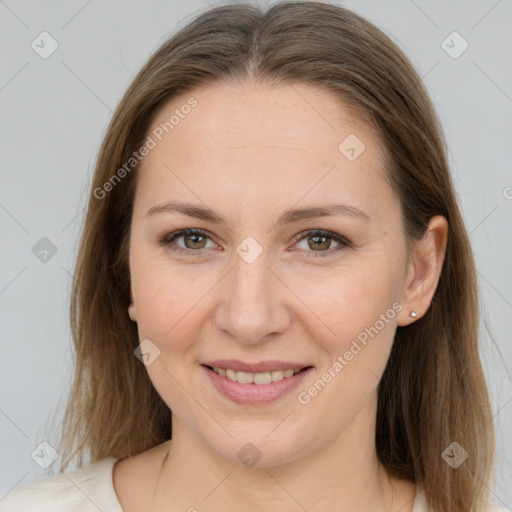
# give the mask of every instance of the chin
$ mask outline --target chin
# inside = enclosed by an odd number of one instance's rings
[[[268,435],[277,426],[275,420],[271,429],[262,429],[255,426],[253,430],[246,425],[242,432],[238,433],[230,429],[233,438],[225,435],[225,443],[218,444],[219,439],[211,440],[210,445],[215,452],[230,462],[249,468],[267,468],[280,466],[302,456],[305,449],[304,442],[304,436],[295,436],[283,429],[279,434],[275,431]]]

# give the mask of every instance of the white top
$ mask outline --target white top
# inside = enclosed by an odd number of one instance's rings
[[[14,489],[0,497],[0,512],[96,512],[100,510],[104,512],[123,512],[113,485],[113,467],[118,458],[109,457],[100,461],[86,465],[79,469],[70,472],[58,474]],[[429,512],[426,503],[424,493],[420,490],[416,495],[412,512]],[[491,504],[487,512],[511,512]]]

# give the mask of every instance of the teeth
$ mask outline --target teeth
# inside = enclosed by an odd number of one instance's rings
[[[255,373],[239,371],[238,372],[231,369],[226,369],[214,367],[213,371],[218,374],[229,379],[229,380],[245,384],[266,384],[283,380],[285,378],[290,378],[301,370],[299,369],[289,369],[284,371],[278,370],[269,372]]]

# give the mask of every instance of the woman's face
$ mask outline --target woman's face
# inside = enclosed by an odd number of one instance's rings
[[[401,302],[409,273],[399,202],[384,178],[383,156],[374,132],[350,116],[331,93],[302,84],[270,88],[249,81],[242,84],[213,84],[175,99],[160,110],[148,133],[148,154],[141,160],[132,220],[129,257],[133,300],[129,315],[136,322],[150,380],[178,422],[214,452],[228,459],[245,463],[246,454],[260,459],[259,466],[276,465],[314,452],[350,431],[369,441],[374,432],[376,390],[389,355],[397,323],[408,323]],[[254,373],[235,373],[238,362],[250,364],[271,362]],[[214,373],[204,365],[223,359],[221,364],[236,381]],[[288,369],[309,368],[290,378],[278,372],[279,361]],[[181,234],[171,240],[173,232],[190,228],[201,230],[198,234]],[[274,377],[274,384],[243,383],[245,379],[266,382]],[[169,202],[191,205],[177,211]]]

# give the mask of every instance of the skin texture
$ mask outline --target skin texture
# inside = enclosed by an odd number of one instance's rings
[[[130,236],[130,270],[133,301],[129,308],[130,319],[137,322],[140,340],[151,339],[161,353],[146,369],[154,386],[173,413],[173,440],[116,464],[113,481],[121,503],[127,511],[143,507],[153,510],[264,510],[297,511],[413,510],[414,484],[388,478],[378,460],[374,443],[378,384],[389,356],[396,326],[416,321],[428,310],[440,276],[449,226],[442,216],[432,217],[426,237],[416,244],[410,260],[407,256],[399,202],[384,178],[383,153],[374,129],[353,118],[332,93],[304,85],[268,87],[249,80],[243,83],[213,84],[174,99],[159,111],[148,134],[193,95],[199,104],[144,158],[138,179]],[[218,358],[232,358],[250,362],[270,360],[298,361],[316,368],[301,388],[269,404],[253,406],[234,403],[217,392],[199,363]],[[358,334],[377,322],[397,302],[403,307],[306,406],[297,401],[298,392],[307,390],[349,347]],[[345,215],[306,219],[287,225],[277,225],[278,216],[288,208],[323,205],[343,202],[366,212],[370,221]],[[177,213],[144,214],[151,208],[173,199],[209,207],[226,219],[220,225]],[[355,134],[367,147],[354,162],[347,159],[337,146],[350,134]],[[212,234],[208,239],[181,236],[165,247],[158,242],[174,230],[199,227]],[[237,246],[250,235],[264,251],[250,264],[236,252]],[[249,441],[262,453],[259,462],[251,469],[242,464],[236,453]],[[341,245],[332,238],[325,242],[303,232],[313,229],[332,231],[349,240],[351,245],[334,250]],[[203,247],[200,256],[172,252],[170,246],[185,248]],[[417,311],[417,319],[409,317],[410,310]],[[170,447],[170,454],[162,467],[162,460]]]

